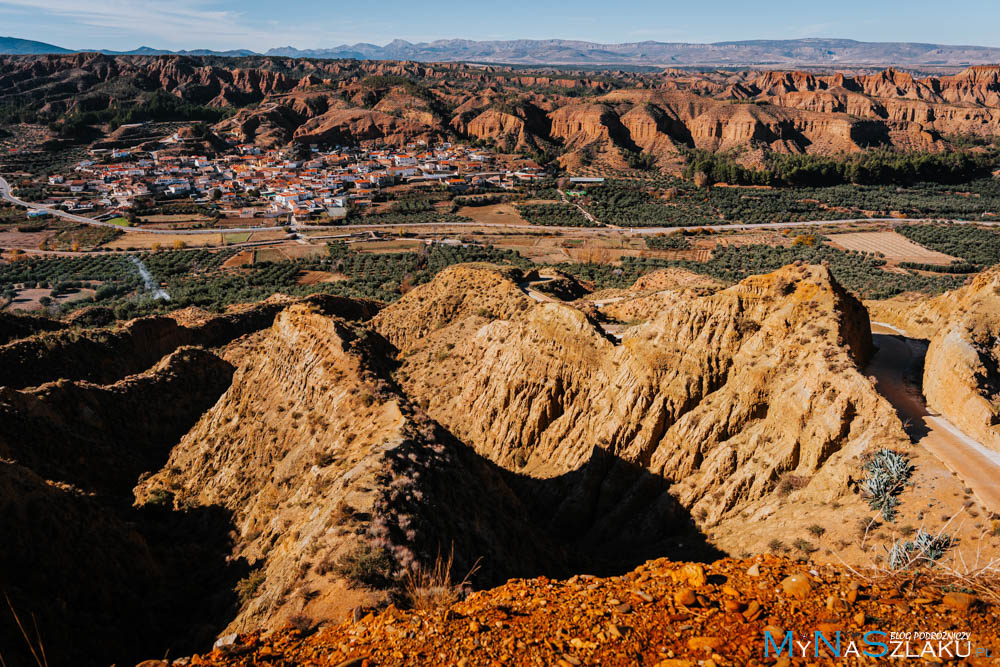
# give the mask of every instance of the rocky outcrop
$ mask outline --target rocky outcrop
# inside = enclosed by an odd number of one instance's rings
[[[398,374],[407,393],[426,404],[428,413],[494,463],[533,477],[552,477],[582,467],[591,459],[595,447],[674,483],[671,493],[689,510],[714,522],[730,520],[765,503],[782,476],[789,474],[810,480],[810,492],[826,497],[845,496],[857,457],[876,446],[905,447],[907,442],[892,408],[858,370],[872,351],[865,309],[820,267],[787,267],[770,275],[749,278],[736,286],[710,296],[668,295],[659,311],[614,342],[585,314],[562,303],[540,303],[484,318],[455,308],[453,318],[428,329],[422,337],[404,336],[398,322],[432,320],[431,312],[421,315],[423,304],[433,304],[434,283],[416,289],[382,312],[374,325],[407,351]]]
[[[218,398],[229,385],[233,371],[232,366],[216,356],[199,348],[183,347],[170,354],[148,371],[105,386],[82,381],[61,380],[23,391],[0,386],[0,457],[18,462],[49,480],[71,483],[80,488],[109,494],[128,495],[140,475],[161,468],[172,446]]]
[[[100,384],[109,384],[127,376],[143,372],[180,346],[221,347],[240,337],[270,326],[275,315],[294,300],[284,296],[276,296],[258,304],[239,306],[224,314],[207,317],[187,326],[177,321],[176,315],[138,318],[115,327],[100,329],[72,329],[41,333],[0,345],[0,386],[22,388],[62,379],[82,380]],[[352,320],[370,318],[378,309],[376,303],[326,295],[315,295],[304,300],[329,313],[335,313]]]
[[[953,296],[965,292],[966,288],[959,289],[933,298],[921,293],[906,293],[895,296],[889,299],[865,301],[864,304],[873,323],[878,322],[899,330],[907,336],[928,341],[937,334],[955,309],[957,300]]]
[[[279,627],[299,614],[316,620],[339,617],[352,606],[370,602],[365,586],[384,586],[413,565],[432,565],[436,556],[454,552],[456,571],[467,572],[480,557],[482,582],[555,566],[559,559],[549,540],[531,527],[527,514],[498,471],[444,431],[397,390],[390,376],[390,348],[382,338],[304,304],[283,310],[270,330],[245,352],[230,388],[173,450],[166,467],[136,488],[140,501],[168,490],[183,506],[227,508],[232,513],[237,537],[232,557],[247,560],[260,574],[259,582],[229,627],[240,631],[260,627]],[[363,567],[382,568],[368,575],[351,571],[351,558],[369,560]]]
[[[977,276],[970,285],[938,298],[953,303],[952,312],[930,339],[924,365],[923,390],[929,407],[945,416],[963,431],[982,444],[996,451],[1000,451],[1000,269],[995,267]]]
[[[452,126],[474,138],[488,140],[510,152],[536,150],[548,140],[549,130],[546,123],[539,117],[533,118],[529,112],[519,109],[520,115],[491,108],[483,111],[467,122],[458,114],[452,121]]]
[[[372,616],[327,627],[306,637],[298,630],[239,636],[232,647],[197,656],[199,664],[236,666],[261,662],[309,663],[319,654],[332,664],[346,665],[363,660],[398,667],[428,655],[442,664],[477,664],[502,655],[506,664],[521,666],[540,664],[656,664],[666,667],[694,667],[713,654],[715,664],[757,665],[767,631],[780,647],[798,623],[814,627],[834,647],[839,636],[841,657],[865,650],[874,654],[896,650],[896,644],[870,645],[859,638],[878,619],[892,626],[912,622],[913,610],[933,605],[945,624],[969,627],[972,636],[983,636],[981,648],[993,655],[999,645],[992,633],[999,620],[997,607],[985,596],[949,591],[953,582],[917,587],[909,576],[884,578],[876,583],[841,565],[807,570],[791,558],[761,557],[743,560],[726,559],[708,565],[656,559],[620,576],[605,579],[584,575],[556,581],[546,578],[510,581],[498,588],[476,593],[441,615],[391,608]],[[816,660],[838,661],[828,650],[814,648],[818,635],[812,634],[796,648],[782,650],[781,660]],[[940,652],[936,642],[920,643],[927,655],[975,654],[975,640]],[[550,640],[554,627],[564,631],[569,640]],[[398,629],[420,625],[422,632],[402,632]],[[897,650],[907,650],[901,640]]]
[[[66,324],[57,320],[37,316],[6,313],[0,313],[0,345],[15,339],[22,338],[44,331],[56,331],[66,328]]]
[[[78,113],[119,109],[146,102],[155,91],[163,89],[189,103],[236,110],[213,128],[222,137],[274,148],[292,141],[357,144],[366,142],[396,145],[461,137],[490,141],[503,151],[560,151],[563,165],[574,169],[595,164],[624,169],[632,152],[651,153],[663,167],[676,166],[680,146],[722,151],[751,144],[780,152],[834,154],[881,146],[927,151],[949,150],[949,137],[973,135],[985,140],[1000,135],[1000,68],[980,66],[953,75],[920,77],[898,70],[860,74],[840,72],[824,75],[798,71],[691,71],[575,73],[565,77],[504,67],[381,61],[330,61],[264,57],[220,61],[192,56],[117,56],[73,54],[60,56],[0,57],[0,99],[11,98],[45,122],[55,124]],[[99,145],[134,145],[147,130],[120,130]]]
[[[470,264],[451,267],[440,272],[432,282],[416,289],[411,297],[402,300],[382,312],[372,320],[374,327],[400,350],[407,352],[428,334],[454,321],[474,316],[485,319],[498,318],[507,319],[531,306],[533,301],[515,284],[524,277],[515,269],[499,269],[495,266]]]

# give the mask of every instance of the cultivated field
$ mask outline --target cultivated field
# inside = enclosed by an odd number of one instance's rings
[[[41,243],[55,234],[51,231],[29,232],[20,232],[15,229],[0,230],[0,247],[9,249],[14,248],[29,251],[38,249]]]
[[[350,248],[355,251],[360,252],[386,253],[405,252],[415,252],[421,250],[426,244],[420,240],[391,240],[373,241],[363,241],[351,244]]]
[[[320,246],[304,245],[294,244],[296,245],[286,245],[266,248],[255,251],[255,262],[260,262],[267,261],[278,262],[299,259],[314,259],[325,257],[328,252],[325,245]]]
[[[945,265],[950,264],[955,258],[945,254],[927,249],[894,232],[886,231],[884,232],[864,232],[837,234],[829,235],[831,242],[837,247],[848,250],[882,253],[889,262],[910,262]]]
[[[509,224],[518,225],[527,224],[521,217],[511,203],[482,206],[473,206],[461,207],[458,211],[458,215],[467,217],[479,223],[490,224]]]
[[[207,216],[196,214],[154,214],[156,215],[140,216],[140,221],[144,223],[158,224],[173,223],[204,223],[213,221]]]
[[[55,298],[51,298],[52,290],[47,288],[29,288],[17,290],[15,298],[8,304],[6,309],[10,311],[37,311],[45,309],[40,302],[41,297],[50,297],[55,306],[95,296],[95,289],[82,288],[72,293]]]
[[[286,237],[288,233],[281,231],[263,231],[261,232],[242,232],[211,234],[159,234],[136,232],[130,232],[108,243],[107,247],[118,249],[134,248],[139,249],[149,249],[158,244],[159,247],[168,249],[174,247],[175,242],[183,243],[184,247],[211,247],[250,242],[279,240]]]
[[[298,278],[296,282],[300,285],[312,285],[321,283],[338,282],[350,279],[347,275],[337,272],[332,272],[309,270],[302,273]]]

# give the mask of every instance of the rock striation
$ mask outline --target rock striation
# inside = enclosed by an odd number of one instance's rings
[[[992,450],[1000,452],[1000,271],[995,267],[976,276],[971,284],[937,298],[951,303],[952,311],[931,338],[924,363],[923,390],[929,407],[944,415],[964,432]]]
[[[797,71],[757,70],[692,72],[674,69],[651,72],[610,71],[599,76],[585,70],[554,78],[551,71],[528,72],[510,67],[397,61],[324,61],[265,56],[226,60],[188,55],[128,56],[70,54],[43,56],[0,56],[0,100],[14,99],[42,121],[54,124],[89,113],[115,110],[148,102],[155,91],[166,91],[189,104],[234,111],[213,128],[217,136],[274,148],[291,142],[396,145],[455,138],[486,141],[501,150],[559,155],[564,166],[577,169],[596,164],[623,169],[637,152],[649,153],[663,167],[676,166],[685,147],[716,151],[749,146],[785,153],[839,154],[878,146],[937,152],[955,147],[950,138],[971,136],[987,143],[1000,134],[1000,67],[975,66],[954,74],[920,77],[904,70],[863,68],[825,74]],[[98,145],[131,145],[153,141],[143,129],[118,129]]]
[[[739,515],[767,502],[781,478],[789,474],[809,481],[810,494],[834,497],[850,493],[850,480],[857,457],[878,446],[907,448],[908,442],[893,411],[859,369],[871,354],[871,339],[864,307],[833,280],[824,267],[790,266],[771,274],[748,278],[736,286],[708,296],[665,293],[659,311],[615,340],[586,314],[566,304],[547,302],[509,308],[513,316],[457,309],[450,320],[442,320],[432,294],[449,282],[475,283],[467,267],[452,268],[381,312],[374,326],[406,353],[398,373],[402,386],[435,419],[496,464],[535,477],[553,477],[584,466],[597,449],[672,482],[671,494],[686,508],[712,522],[738,521]],[[563,509],[568,512],[579,503],[571,497]],[[429,332],[415,339],[411,331]]]

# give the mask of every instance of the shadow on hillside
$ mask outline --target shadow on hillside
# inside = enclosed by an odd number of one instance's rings
[[[478,564],[474,585],[481,589],[500,584],[511,578],[543,576],[563,578],[582,573],[606,576],[624,573],[653,558],[666,557],[675,560],[712,561],[725,555],[709,544],[687,511],[668,493],[671,482],[596,446],[585,464],[575,470],[550,478],[537,478],[511,471],[486,459],[438,424],[432,440],[444,444],[458,465],[428,466],[420,470],[422,499],[419,505],[382,507],[383,515],[423,516],[419,532],[410,543],[421,560],[433,563],[437,555],[453,550],[455,569],[459,578]],[[416,443],[392,451],[394,473],[405,474],[426,450]]]
[[[204,350],[192,348],[176,352],[169,368],[161,372],[139,376],[122,385],[102,386],[78,382],[59,382],[40,391],[7,392],[0,410],[0,455],[19,462],[45,479],[70,483],[84,490],[131,499],[134,486],[143,473],[162,468],[172,448],[229,387],[235,370],[231,364]]]
[[[0,565],[5,576],[0,579],[0,592],[7,594],[22,623],[27,622],[31,638],[40,637],[49,665],[86,665],[135,664],[151,656],[180,657],[209,646],[235,615],[237,601],[234,586],[249,571],[244,563],[226,562],[233,546],[229,537],[233,528],[230,512],[216,506],[181,511],[161,509],[113,509],[67,494],[41,512],[30,501],[20,508],[6,507],[16,514],[0,532],[7,546],[0,546]],[[0,601],[0,652],[7,667],[37,667],[5,601]]]
[[[873,342],[878,349],[865,369],[865,373],[876,378],[878,392],[891,403],[912,442],[917,442],[929,433],[929,428],[924,419],[929,415],[922,393],[922,380],[924,356],[927,349],[927,341],[909,338],[895,334],[872,334]]]
[[[726,555],[712,546],[698,529],[690,513],[669,494],[670,481],[595,445],[588,461],[578,469],[553,478],[539,479],[504,471],[509,485],[528,506],[534,523],[567,552],[567,564],[571,573],[585,572],[604,576],[625,572],[650,559],[664,557],[674,560],[713,561]]]

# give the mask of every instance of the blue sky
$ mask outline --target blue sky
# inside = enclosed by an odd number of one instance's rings
[[[813,2],[809,0],[775,0],[764,2],[721,0],[563,0],[556,2],[519,0],[447,2],[438,1],[244,0],[237,2],[202,0],[0,0],[0,34],[48,42],[69,48],[102,48],[129,50],[143,45],[171,49],[211,48],[216,49],[246,48],[259,51],[285,44],[300,48],[325,48],[345,43],[366,42],[382,44],[396,38],[418,41],[452,38],[485,39],[578,39],[609,43],[647,40],[696,42],[813,37],[840,37],[871,41],[909,41],[1000,46],[1000,0],[839,0],[835,2]]]

